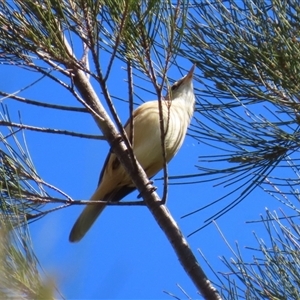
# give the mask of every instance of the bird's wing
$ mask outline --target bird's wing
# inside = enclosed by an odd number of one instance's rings
[[[163,157],[162,150],[161,133],[159,117],[158,101],[149,101],[136,109],[133,113],[133,146],[134,154],[150,179],[163,168]],[[101,200],[118,201],[133,190],[134,186],[129,176],[125,171],[115,154],[110,150],[100,175],[98,188],[94,196],[91,198]],[[163,101],[164,125],[166,129],[165,136],[166,162],[169,162],[179,149],[183,141],[186,131],[184,124],[180,120],[180,114],[182,114],[182,105],[174,101],[169,102]],[[131,133],[131,129],[130,120],[128,120],[124,128],[129,139]],[[172,114],[169,113],[172,109]]]

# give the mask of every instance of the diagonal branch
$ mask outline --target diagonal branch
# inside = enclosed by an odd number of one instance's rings
[[[127,147],[99,100],[84,72],[78,69],[74,65],[73,74],[74,83],[80,93],[87,103],[101,118],[95,117],[95,120],[101,130],[121,163],[142,196],[156,221],[165,233],[185,270],[199,290],[206,299],[221,299],[219,295],[206,276],[196,259],[176,222],[172,217],[167,208],[161,204],[161,200],[149,182],[145,172],[136,159],[132,160],[132,156],[128,154]]]

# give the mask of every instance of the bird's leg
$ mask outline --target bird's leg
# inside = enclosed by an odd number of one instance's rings
[[[152,186],[151,193],[156,191],[157,189],[157,187],[153,186]],[[153,185],[153,180],[149,180],[147,184],[146,185],[146,186],[149,185]],[[142,193],[138,194],[137,199],[140,199],[142,197],[141,194]]]

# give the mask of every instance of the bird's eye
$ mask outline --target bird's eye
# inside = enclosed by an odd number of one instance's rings
[[[173,91],[176,89],[177,85],[178,84],[174,84],[171,88],[172,92]]]

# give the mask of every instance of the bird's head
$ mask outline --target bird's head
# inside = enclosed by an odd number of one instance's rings
[[[193,65],[191,69],[188,73],[188,74],[183,77],[174,83],[171,87],[169,91],[169,92],[165,98],[167,100],[174,100],[177,98],[183,98],[187,100],[189,100],[189,98],[193,98],[194,100],[193,81],[193,75],[195,67],[195,65]]]

